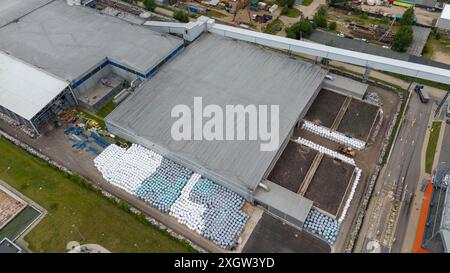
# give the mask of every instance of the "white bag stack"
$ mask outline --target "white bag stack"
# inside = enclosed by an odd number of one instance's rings
[[[335,242],[337,237],[340,229],[340,225],[338,221],[335,220],[330,217],[325,215],[314,209],[311,209],[304,223],[303,228],[309,230],[316,235],[324,240],[332,246]]]
[[[304,121],[302,128],[303,129],[310,132],[344,145],[351,147],[358,150],[361,150],[365,148],[365,142],[354,138],[349,137],[343,134],[338,132],[332,131],[330,129],[320,126],[308,121]]]
[[[201,178],[201,174],[194,173],[191,178],[183,189],[179,198],[175,202],[170,209],[169,214],[177,219],[179,223],[184,224],[197,233],[201,235],[204,228],[203,214],[207,208],[203,205],[192,202],[189,198],[192,190],[197,182]]]
[[[345,218],[347,212],[350,206],[351,201],[356,191],[357,186],[361,178],[362,172],[362,170],[356,167],[355,171],[356,173],[355,177],[351,190],[347,199],[344,207],[340,217],[338,220],[339,223],[342,223]]]
[[[242,209],[245,200],[236,193],[205,178],[201,178],[200,174],[194,173],[185,167],[165,158],[158,154],[141,146],[134,144],[127,150],[112,144],[94,159],[94,163],[105,179],[112,184],[132,194],[163,212],[168,213],[176,218],[178,222],[184,224],[192,230],[214,242],[222,248],[229,248],[233,246],[237,238],[243,229],[249,217]]]
[[[321,153],[323,153],[331,157],[336,158],[351,165],[355,166],[356,165],[355,160],[342,154],[322,146],[306,139],[300,137],[295,141],[298,143],[308,147],[317,151]]]

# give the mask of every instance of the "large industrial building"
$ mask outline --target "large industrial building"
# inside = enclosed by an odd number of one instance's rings
[[[47,120],[51,114],[56,112],[64,108],[75,105],[75,99],[68,87],[68,83],[46,72],[0,51],[0,114],[5,115],[10,119],[16,121],[30,129],[35,130]]]
[[[109,129],[112,133],[125,136],[135,142],[151,148],[175,160],[181,161],[195,171],[208,175],[212,179],[229,183],[235,191],[250,198],[249,193],[254,191],[266,174],[277,155],[277,150],[268,152],[262,151],[258,140],[232,141],[222,140],[214,141],[203,140],[195,141],[186,140],[176,141],[172,139],[170,129],[174,121],[171,117],[171,110],[177,105],[184,104],[193,109],[194,97],[202,97],[204,106],[212,104],[217,105],[224,109],[226,105],[280,105],[280,142],[283,143],[288,138],[296,123],[304,115],[319,91],[327,72],[317,66],[245,42],[235,41],[212,34],[204,34],[172,61],[164,66],[152,79],[141,86],[134,94],[107,117],[106,121]]]
[[[0,110],[10,118],[38,132],[65,108],[76,105],[96,110],[136,79],[147,79],[105,119],[106,125],[112,133],[156,151],[166,157],[240,194],[248,200],[262,205],[275,214],[301,227],[312,207],[312,201],[267,180],[268,175],[287,144],[295,127],[305,114],[326,81],[327,71],[316,65],[270,49],[264,46],[321,57],[432,80],[448,82],[450,73],[445,70],[296,40],[221,25],[206,17],[201,17],[195,22],[186,23],[147,22],[142,25],[134,24],[91,8],[69,5],[63,0],[9,0],[0,2],[0,48],[2,65],[0,69]],[[174,141],[171,136],[171,127],[174,121],[170,114],[174,106],[182,104],[192,107],[195,97],[202,97],[204,106],[212,104],[224,107],[228,105],[279,105],[279,148],[273,151],[261,151],[261,140],[221,141],[192,140]],[[342,93],[348,81],[334,81],[333,88]],[[353,91],[361,98],[364,94],[367,86],[362,85]],[[31,99],[28,106],[22,102]],[[32,96],[27,96],[30,88]]]
[[[20,0],[18,1],[1,1],[0,6],[0,51],[23,61],[47,73],[53,77],[67,83],[68,87],[75,96],[78,104],[90,109],[96,110],[120,91],[130,82],[137,78],[147,78],[153,75],[160,66],[184,47],[184,41],[172,35],[158,33],[147,28],[129,23],[114,17],[102,14],[95,9],[78,6],[70,6],[63,0],[50,1],[46,0]],[[42,122],[30,126],[32,130],[41,131],[40,125],[49,119],[41,119]],[[26,74],[17,75],[15,82],[28,78]],[[14,109],[8,109],[13,113],[26,119],[19,113],[14,113]],[[4,111],[8,116],[15,117],[11,113]],[[8,108],[2,101],[1,106]],[[5,71],[10,70],[4,65]],[[45,115],[49,118],[55,115]],[[62,90],[51,90],[57,92]],[[42,99],[46,98],[44,93]]]

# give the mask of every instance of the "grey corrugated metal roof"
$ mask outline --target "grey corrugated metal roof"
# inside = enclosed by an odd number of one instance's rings
[[[306,198],[285,188],[270,181],[263,182],[270,188],[270,191],[265,191],[264,189],[258,188],[255,194],[255,199],[262,203],[267,205],[303,223],[304,223],[313,205],[313,201]]]
[[[263,177],[277,152],[260,152],[260,141],[174,141],[171,136],[171,127],[175,119],[171,119],[171,110],[175,105],[185,104],[192,108],[194,97],[203,97],[203,105],[216,104],[220,106],[241,104],[245,105],[252,104],[261,105],[280,104],[280,143],[286,138],[297,120],[316,96],[327,72],[319,67],[252,44],[221,37],[217,35],[205,33],[169,63],[165,65],[155,76],[141,86],[138,90],[107,117],[105,121],[123,129],[123,133],[139,136],[142,145],[154,149],[153,144],[172,154],[177,159],[188,163],[189,167],[201,168],[242,188],[254,190]]]
[[[428,7],[432,8],[436,6],[437,2],[437,0],[414,0],[411,2],[414,2],[419,5],[421,6]]]
[[[427,41],[429,35],[431,31],[431,28],[427,28],[418,26],[412,26],[413,30],[413,40],[412,44],[408,47],[407,52],[408,53],[415,56],[421,56],[422,51]]]
[[[2,0],[0,3],[0,27],[12,22],[13,21],[42,6],[54,0]]]
[[[364,84],[364,83],[353,80],[346,77],[334,74],[330,74],[333,78],[333,80],[325,79],[324,82],[323,88],[336,92],[346,95],[350,95],[360,99],[362,99],[366,92],[368,88],[368,84]]]
[[[46,70],[63,79],[71,81],[75,80],[107,58],[143,73],[147,72],[183,43],[182,39],[166,34],[157,33],[145,27],[133,24],[111,16],[102,14],[92,8],[75,6],[68,6],[64,0],[57,0],[40,8],[21,18],[18,22],[0,28],[0,48],[29,63]]]
[[[68,83],[57,78],[24,62],[17,59],[0,51],[0,105],[28,120],[30,120],[52,100],[68,86]]]

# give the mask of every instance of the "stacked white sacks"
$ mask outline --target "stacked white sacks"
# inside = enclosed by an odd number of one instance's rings
[[[331,245],[335,243],[337,237],[339,232],[340,226],[339,222],[335,220],[330,217],[325,215],[314,209],[311,209],[304,223],[303,228],[309,230],[316,235],[321,238]]]
[[[365,145],[365,142],[354,138],[349,137],[343,134],[338,132],[332,131],[330,129],[320,126],[308,121],[304,121],[302,128],[303,129],[310,132],[331,140],[344,145],[351,147],[355,149],[360,150],[364,149]]]
[[[351,200],[352,200],[358,184],[361,178],[362,172],[362,170],[358,168],[355,169],[356,174],[355,177],[351,190],[347,199],[344,207],[340,217],[338,220],[339,223],[342,223],[345,218],[347,212],[350,206]]]
[[[110,164],[108,168],[102,166],[101,160],[95,159],[100,165],[99,169],[107,180],[112,184],[132,194],[139,188],[144,180],[155,172],[160,165],[163,157],[160,155],[139,145],[133,144],[129,149],[118,158],[114,159],[109,163],[105,161],[105,165]],[[109,146],[115,146],[114,144]],[[99,157],[102,157],[102,153]]]
[[[127,150],[116,145],[110,145],[99,155],[94,159],[94,164],[96,167],[107,181],[110,181],[114,175],[118,165],[121,161],[121,159]]]
[[[177,219],[179,223],[184,224],[197,233],[201,235],[204,228],[204,224],[203,215],[206,209],[206,206],[192,202],[189,198],[191,192],[197,182],[201,176],[200,174],[194,173],[181,192],[180,196],[173,204],[170,209],[169,214]]]
[[[222,248],[231,248],[244,227],[249,217],[242,209],[244,199],[234,192],[211,181],[203,178],[198,174],[174,162],[169,160],[154,152],[138,145],[133,144],[128,150],[112,145],[105,149],[94,161],[96,166],[106,180],[112,184],[129,192],[160,210],[173,216],[181,223],[186,225],[192,230],[214,242]]]
[[[200,204],[204,204],[207,208],[203,216],[205,227],[202,233],[203,236],[211,240],[223,248],[231,248],[244,227],[248,219],[248,215],[241,210],[244,203],[244,199],[234,192],[213,182],[213,181],[203,178],[198,181],[190,195],[190,199],[196,203]]]
[[[323,153],[331,157],[336,158],[342,161],[354,166],[356,165],[354,159],[353,159],[342,154],[322,146],[306,139],[300,137],[295,141],[298,143],[308,147],[317,151],[321,153]]]
[[[192,175],[192,171],[179,164],[165,158],[163,158],[160,165],[154,173],[144,180],[140,187],[135,192],[136,196],[150,204],[165,213],[169,212],[170,208],[180,195],[182,190]]]

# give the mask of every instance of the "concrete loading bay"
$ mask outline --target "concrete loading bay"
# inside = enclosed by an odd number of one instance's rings
[[[355,161],[358,168],[362,169],[362,176],[355,193],[345,219],[341,224],[341,229],[338,239],[333,247],[337,251],[344,248],[358,211],[358,207],[368,186],[371,177],[374,172],[382,149],[384,138],[398,108],[400,98],[397,92],[370,85],[367,92],[378,94],[382,102],[383,115],[378,115],[378,106],[327,90],[321,90],[305,117],[305,119],[320,125],[359,139],[366,141],[366,148],[361,151],[356,151]],[[315,207],[327,215],[337,218],[341,212],[350,191],[354,178],[354,166],[339,161],[300,144],[294,141],[299,137],[307,139],[327,148],[336,151],[343,147],[342,145],[306,131],[299,127],[295,129],[292,139],[288,144],[269,175],[268,180],[278,184],[292,191],[300,194],[313,201]]]

